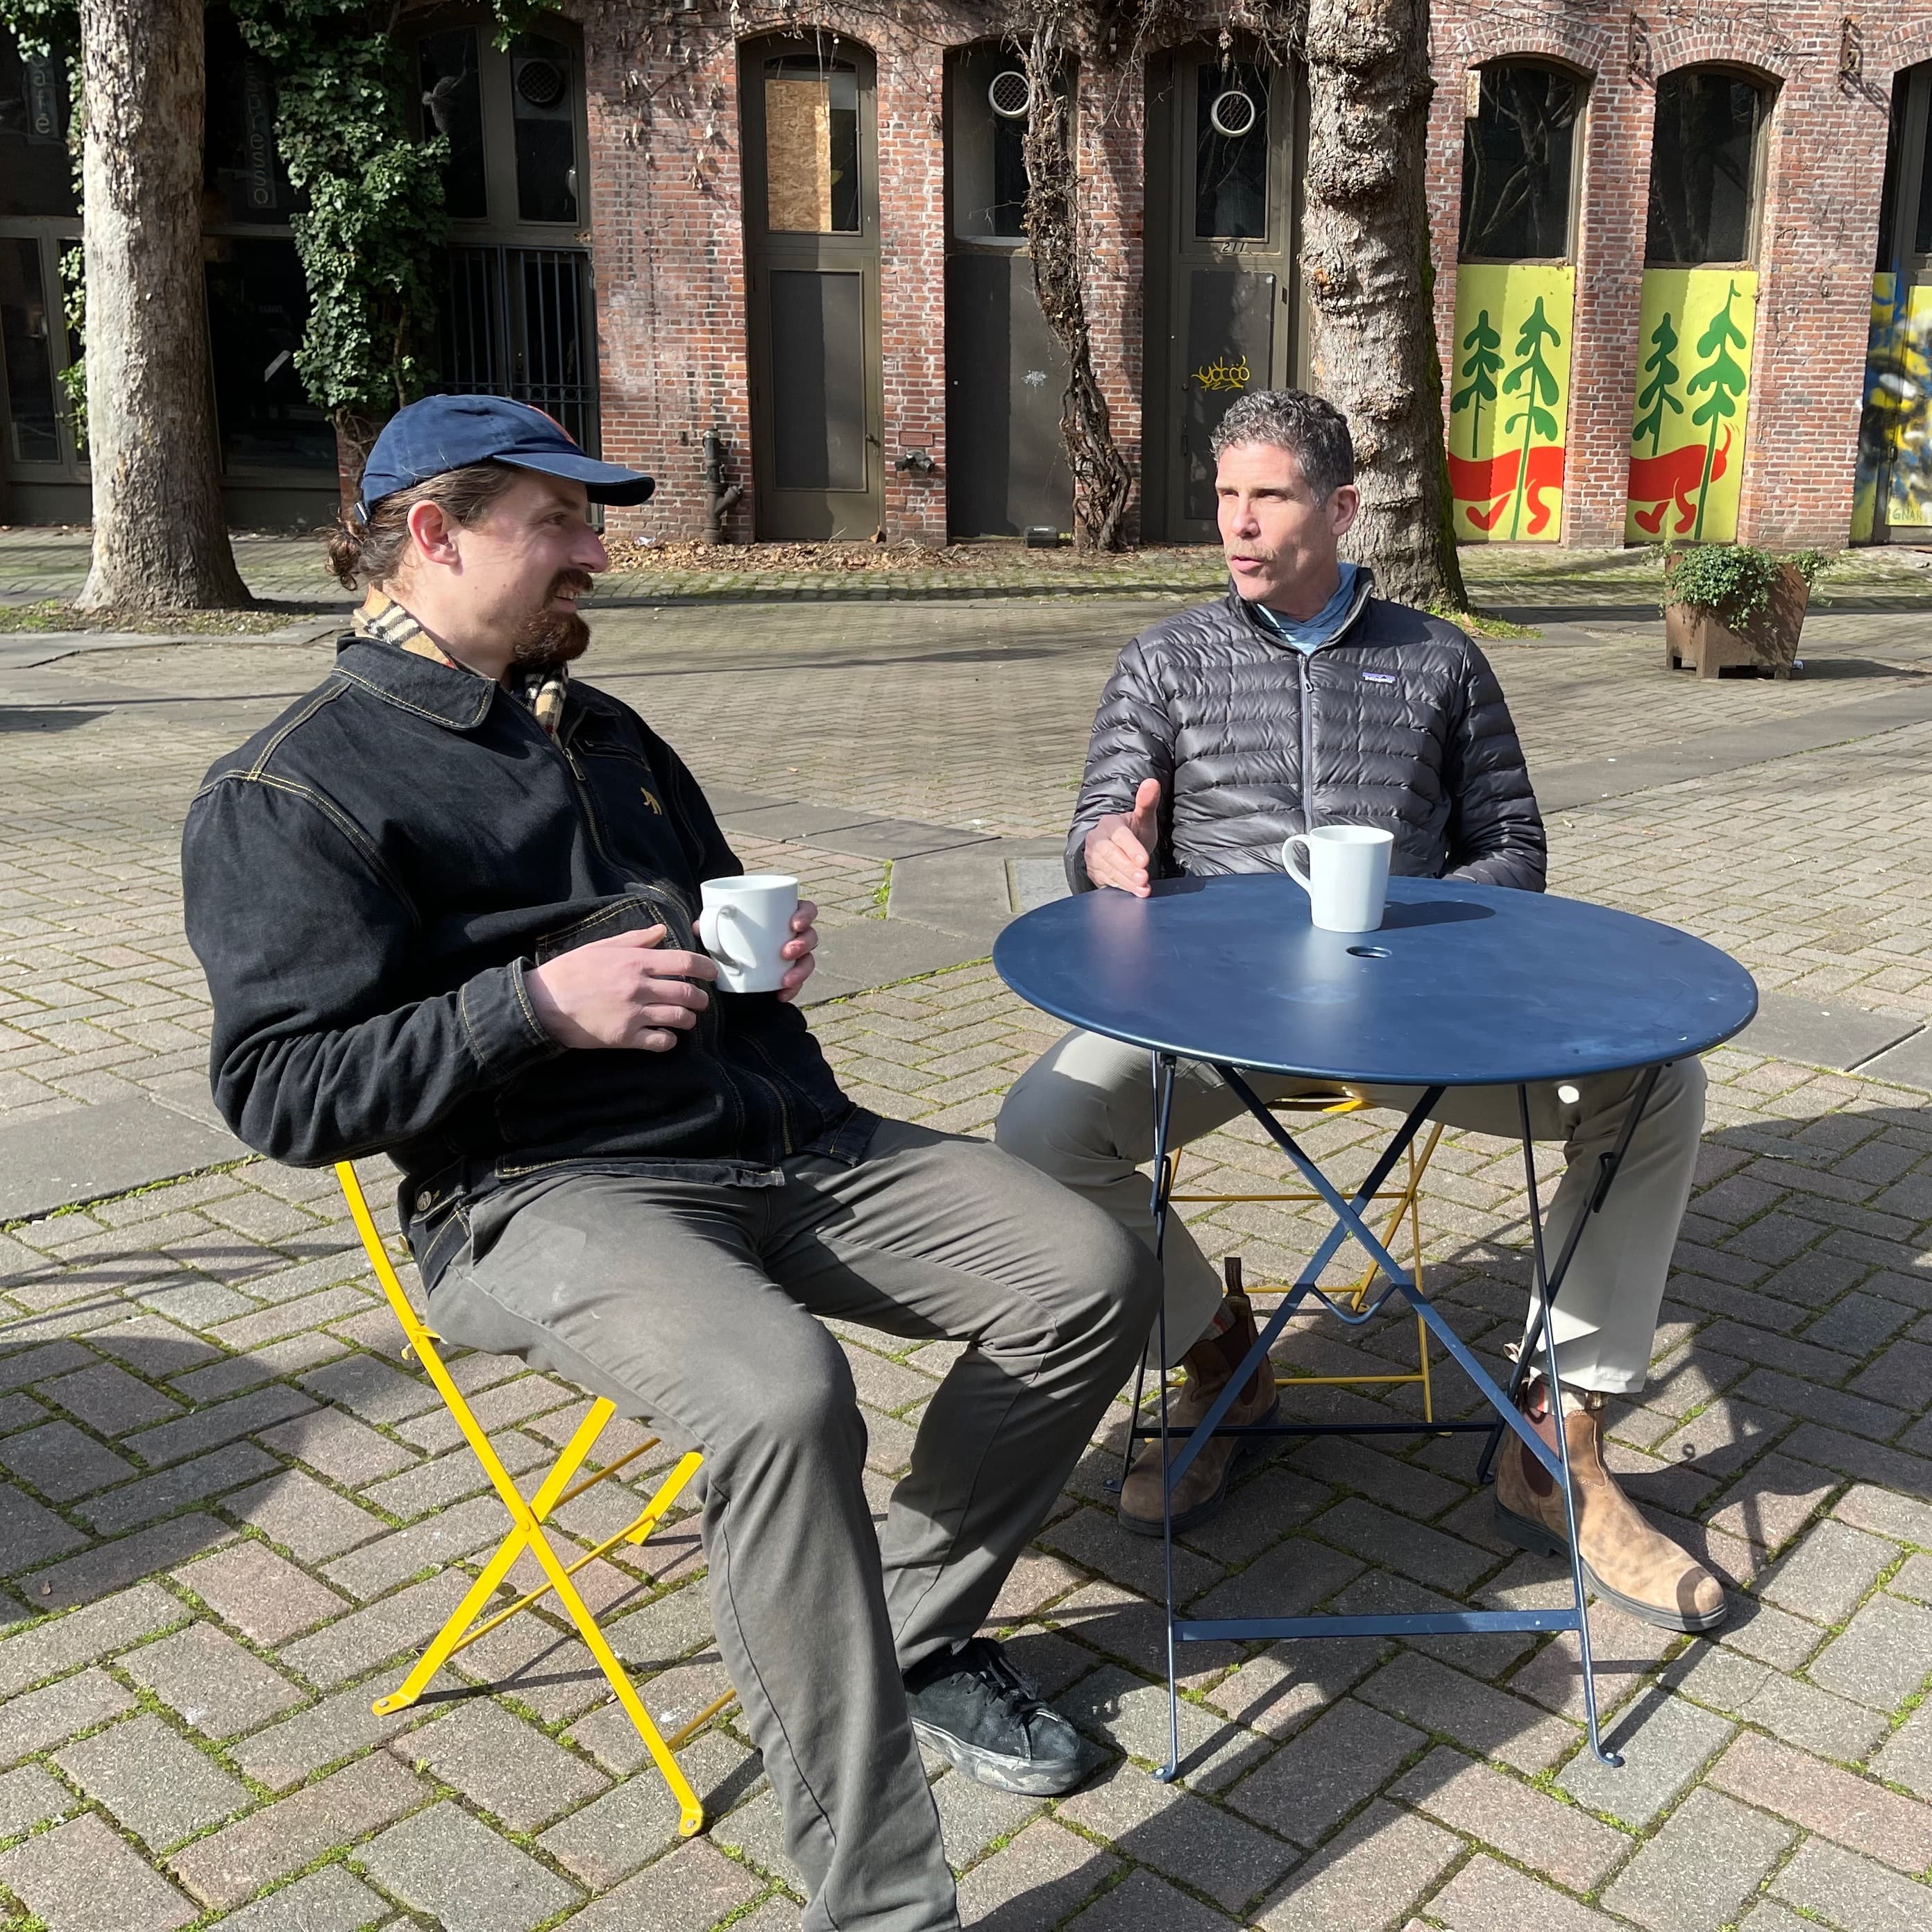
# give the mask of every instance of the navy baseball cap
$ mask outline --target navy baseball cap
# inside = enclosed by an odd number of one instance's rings
[[[590,458],[553,418],[530,404],[488,394],[435,394],[402,408],[382,428],[364,466],[358,503],[364,512],[383,497],[452,470],[491,460],[581,482],[592,502],[635,506],[648,500],[655,490],[654,478],[629,469]]]

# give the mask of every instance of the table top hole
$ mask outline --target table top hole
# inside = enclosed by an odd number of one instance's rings
[[[1390,949],[1384,946],[1373,945],[1358,945],[1348,947],[1347,951],[1351,956],[1372,959],[1387,959],[1393,956]]]

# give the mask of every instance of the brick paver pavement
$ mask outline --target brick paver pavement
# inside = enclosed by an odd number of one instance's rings
[[[1110,1442],[1096,1444],[998,1609],[1024,1664],[1094,1740],[1096,1778],[1057,1804],[1004,1798],[946,1772],[934,1786],[969,1923],[1001,1928],[1560,1928],[1906,1932],[1932,1921],[1932,1124],[1922,1094],[1723,1050],[1712,1056],[1712,1125],[1644,1397],[1617,1410],[1615,1455],[1634,1494],[1730,1581],[1736,1612],[1714,1641],[1672,1639],[1598,1607],[1593,1624],[1622,1773],[1588,1762],[1570,1648],[1518,1637],[1191,1649],[1183,1781],[1160,1786],[1158,1554],[1109,1520]],[[497,1537],[500,1513],[380,1306],[329,1178],[254,1162],[10,1228],[0,1245],[0,1924],[7,1932],[186,1927],[705,1928],[798,1924],[770,1792],[734,1723],[715,1724],[687,1754],[717,1822],[690,1844],[575,1639],[539,1614],[466,1652],[446,1695],[388,1720],[369,1713]],[[80,658],[8,680],[0,1095],[16,1122],[201,1079],[206,1012],[175,905],[172,850],[185,795],[206,761],[312,679],[325,653],[224,644]],[[1123,628],[1165,604],[613,614],[604,670],[717,784],[1031,834],[1058,830],[1091,700]],[[1769,985],[1916,1012],[1932,1006],[1913,885],[1928,868],[1926,726],[1559,814],[1552,826],[1556,885],[1672,919],[1737,951]],[[1462,1438],[1316,1440],[1256,1468],[1231,1510],[1179,1552],[1178,1588],[1190,1604],[1379,1606],[1547,1600],[1558,1572],[1496,1541]],[[1495,651],[1535,756],[1545,764],[1867,697],[1923,674],[1923,621],[1846,614],[1807,634],[1826,674],[1785,687],[1668,681],[1613,624]],[[854,1095],[896,1114],[975,1132],[1052,1030],[977,964],[820,1008],[814,1018]],[[1498,1143],[1456,1136],[1439,1153],[1428,1208],[1431,1286],[1492,1363],[1520,1310],[1524,1224],[1518,1159]],[[668,1720],[720,1688],[691,1526],[596,1569],[593,1600]],[[848,1331],[881,1500],[947,1349],[907,1349]],[[582,1412],[582,1398],[513,1362],[469,1358],[461,1372],[517,1469],[536,1466]],[[1413,1359],[1408,1324],[1350,1336],[1308,1320],[1281,1351],[1287,1373],[1384,1372]],[[1211,1212],[1203,1238],[1263,1277],[1296,1254],[1296,1210],[1255,1204]],[[746,856],[797,866],[834,918],[876,916],[880,866],[776,843]],[[1194,1177],[1242,1192],[1269,1184],[1254,1135],[1208,1143]],[[1290,1399],[1337,1419],[1415,1413],[1413,1396],[1306,1389]],[[1359,1167],[1368,1129],[1343,1121],[1319,1136],[1342,1174]],[[587,1544],[608,1531],[595,1496],[562,1512],[561,1533]]]

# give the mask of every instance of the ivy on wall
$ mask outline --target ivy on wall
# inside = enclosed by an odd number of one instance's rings
[[[294,363],[311,402],[329,413],[347,442],[366,442],[359,424],[407,401],[421,388],[424,374],[418,349],[435,310],[431,254],[445,238],[441,171],[447,148],[440,136],[424,142],[412,139],[405,112],[402,57],[389,31],[390,13],[333,0],[238,0],[233,11],[245,45],[271,68],[277,88],[276,140],[292,184],[308,202],[290,220],[309,295],[309,319]]]
[[[425,351],[435,332],[436,253],[446,238],[442,172],[448,153],[442,136],[418,140],[410,127],[407,59],[394,33],[400,7],[364,0],[232,0],[232,11],[245,45],[271,69],[277,88],[276,140],[291,183],[308,202],[290,221],[310,301],[308,321],[294,364],[310,400],[334,422],[349,470],[356,469],[383,417],[422,392],[435,374]],[[77,46],[80,28],[75,0],[0,0],[0,20],[31,52]],[[520,29],[538,10],[523,0],[490,0],[490,10],[500,40]],[[76,362],[68,388],[78,434],[85,436],[84,372]],[[79,278],[69,278],[62,265],[70,323],[80,320]],[[79,113],[71,137],[78,178]],[[76,62],[70,98],[80,100]]]
[[[410,128],[406,56],[394,34],[400,7],[362,0],[233,0],[233,12],[246,45],[272,69],[278,91],[276,137],[292,185],[308,196],[308,208],[292,215],[291,225],[310,302],[307,327],[294,363],[311,402],[331,415],[351,468],[357,468],[383,417],[422,392],[434,372],[425,357],[436,313],[434,263],[446,235],[442,172],[448,152],[442,136],[418,140]],[[490,0],[499,39],[507,39],[538,10],[523,0]]]

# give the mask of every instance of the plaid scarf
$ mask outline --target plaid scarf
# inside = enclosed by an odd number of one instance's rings
[[[469,670],[442,650],[412,615],[381,591],[371,587],[353,620],[353,630],[357,636],[403,650],[453,669]],[[567,666],[530,670],[513,667],[508,687],[526,705],[546,734],[554,740],[562,718],[568,679]]]

